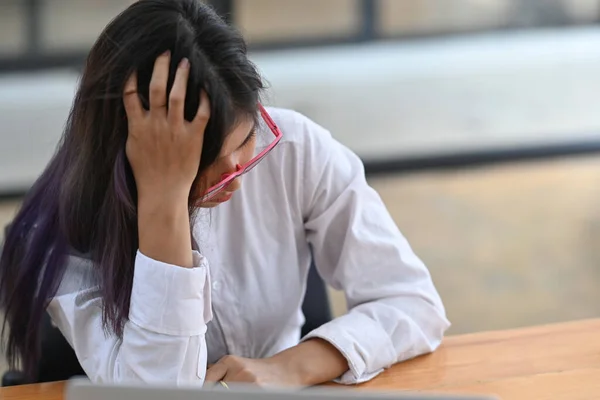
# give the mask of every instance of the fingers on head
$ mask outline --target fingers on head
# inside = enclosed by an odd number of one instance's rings
[[[167,84],[169,76],[169,69],[171,57],[170,52],[168,51],[158,57],[155,62],[153,71],[149,87],[150,106],[150,110],[154,111],[158,109],[165,109],[167,102],[166,100]]]
[[[149,86],[149,96],[150,110],[155,116],[157,113],[162,115],[167,112],[167,104],[169,111],[169,118],[172,119],[171,123],[183,123],[184,118],[186,93],[190,70],[190,63],[187,58],[183,58],[179,64],[176,71],[173,85],[167,99],[167,95],[169,75],[169,71],[171,60],[171,53],[168,51],[159,56],[155,62],[152,75]],[[193,123],[197,129],[203,130],[206,126],[210,117],[211,109],[210,101],[207,93],[203,88],[200,93],[200,100],[198,109],[195,117]],[[128,95],[133,93],[137,94],[137,77],[134,73],[128,80],[124,97],[127,103],[128,115],[130,108],[132,112],[140,113],[144,112],[139,96]]]
[[[190,66],[188,58],[183,58],[179,64],[175,74],[174,82],[169,95],[169,116],[172,123],[182,124],[184,119],[184,115],[186,92],[189,75]]]
[[[129,118],[136,117],[143,115],[144,110],[141,101],[139,97],[137,85],[137,73],[133,72],[129,77],[126,82],[124,89],[123,96],[123,100],[125,108],[126,113]]]
[[[211,108],[209,99],[206,90],[202,89],[200,95],[200,101],[199,105],[198,110],[194,119],[193,122],[198,128],[204,129],[206,126],[210,118]]]

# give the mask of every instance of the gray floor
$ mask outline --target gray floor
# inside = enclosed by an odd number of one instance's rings
[[[600,157],[584,158],[502,166],[472,170],[421,174],[403,178],[392,177],[373,182],[388,206],[395,220],[429,267],[445,302],[453,326],[450,333],[458,333],[505,328],[600,316],[600,292],[597,288],[600,280],[600,255],[598,244],[600,240]]]

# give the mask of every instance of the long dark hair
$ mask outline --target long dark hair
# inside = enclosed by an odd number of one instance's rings
[[[197,0],[140,0],[129,7],[108,25],[90,51],[64,132],[54,157],[30,190],[7,233],[0,261],[0,305],[5,316],[2,332],[6,354],[11,367],[21,367],[30,377],[34,376],[40,353],[40,324],[47,305],[57,291],[67,266],[67,256],[73,252],[85,254],[93,263],[102,295],[104,327],[121,336],[128,316],[135,258],[138,242],[135,182],[124,151],[127,134],[127,122],[122,99],[124,84],[131,73],[138,70],[138,86],[143,104],[147,107],[149,84],[155,59],[166,50],[171,50],[171,71],[168,87],[170,92],[176,66],[183,57],[188,57],[191,66],[185,109],[185,119],[192,121],[198,108],[201,89],[205,89],[211,101],[211,115],[206,131],[198,176],[216,160],[226,136],[241,117],[255,117],[263,83],[254,66],[248,59],[244,39],[211,9]]]

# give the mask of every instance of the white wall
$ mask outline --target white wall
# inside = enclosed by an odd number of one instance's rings
[[[302,111],[331,130],[336,137],[362,156],[369,159],[432,153],[452,152],[456,150],[566,141],[585,138],[600,138],[600,113],[596,110],[600,95],[600,29],[589,28],[574,30],[540,31],[518,34],[470,36],[462,39],[447,39],[285,51],[251,55],[272,86],[268,102]],[[60,135],[75,89],[77,75],[66,70],[33,75],[0,76],[0,191],[19,189],[30,185],[48,160]]]
[[[395,42],[328,49],[293,51],[255,55],[254,59],[272,85],[271,101],[282,106],[294,108],[310,116],[331,130],[336,137],[367,158],[393,157],[418,154],[448,152],[465,149],[520,145],[526,143],[552,142],[600,136],[600,114],[597,109],[600,98],[600,28],[530,32],[399,43]]]
[[[59,139],[72,102],[78,78],[77,74],[67,71],[39,73],[34,75],[20,75],[16,74],[0,76],[0,191],[18,190],[28,187],[42,170],[52,155]]]

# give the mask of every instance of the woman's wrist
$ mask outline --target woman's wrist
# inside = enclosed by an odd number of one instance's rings
[[[193,267],[192,247],[187,195],[180,193],[158,193],[154,196],[140,196],[138,203],[138,223],[139,249],[145,255],[159,261],[184,267]]]
[[[172,209],[183,204],[187,207],[189,196],[190,188],[172,188],[150,187],[145,186],[145,187],[137,189],[138,197],[137,205],[139,210],[142,209],[153,212],[159,210],[164,207],[167,207]]]
[[[305,387],[319,384],[331,381],[343,375],[348,369],[348,363],[345,357],[332,345],[328,342],[322,339],[314,338],[301,343],[272,357],[271,360],[277,363],[285,368],[292,385]]]

